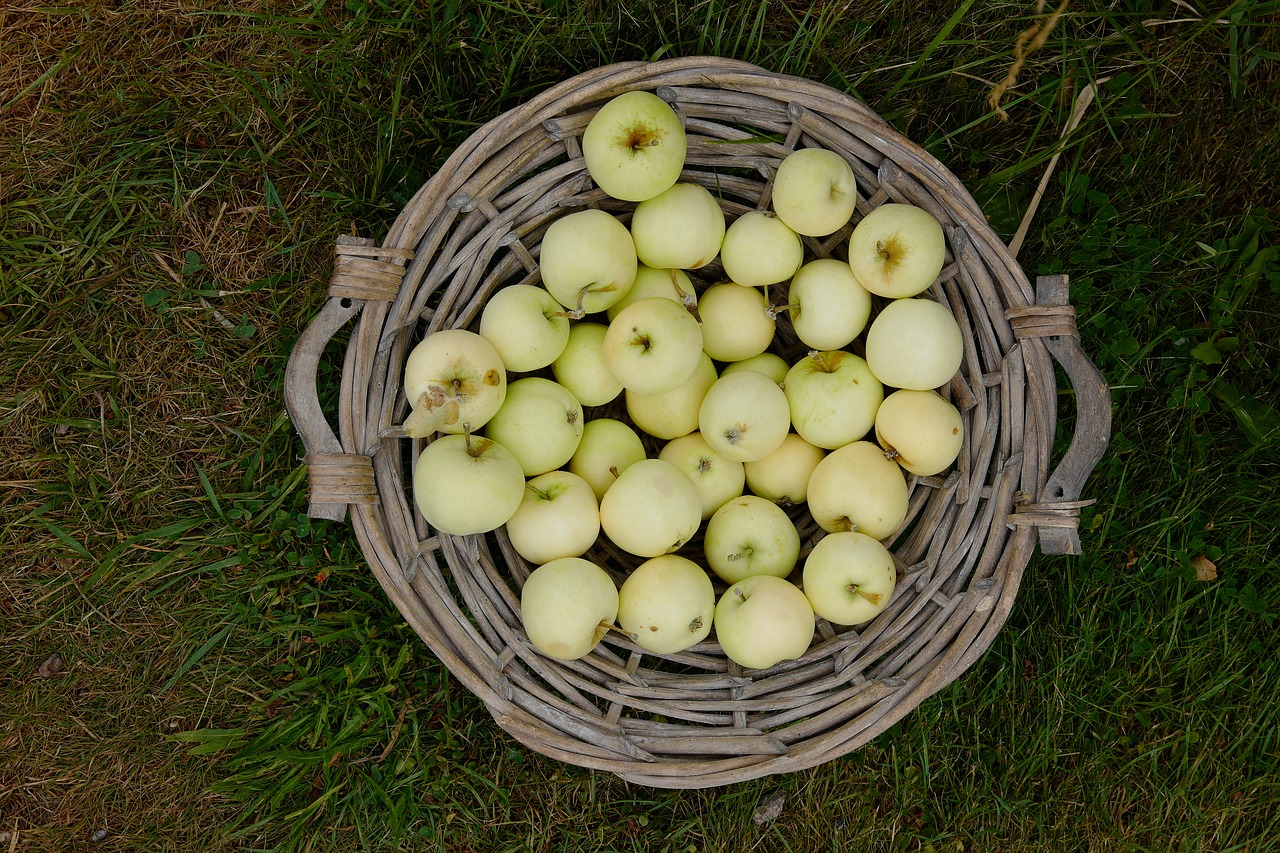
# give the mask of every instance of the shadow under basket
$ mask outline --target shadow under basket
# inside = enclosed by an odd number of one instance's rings
[[[312,517],[351,521],[368,564],[394,605],[449,671],[484,703],[500,727],[528,748],[569,763],[659,788],[704,788],[814,767],[863,746],[966,671],[987,650],[1008,616],[1031,553],[1077,554],[1080,492],[1110,439],[1110,399],[1103,379],[1081,349],[1064,277],[1040,279],[1034,288],[966,190],[942,165],[852,98],[827,86],[734,61],[698,57],[607,66],[568,80],[478,129],[408,203],[382,243],[340,237],[328,301],[297,342],[286,374],[286,403],[306,446]],[[588,657],[570,663],[545,658],[532,647],[520,623],[519,591],[532,568],[514,552],[504,532],[462,537],[438,534],[427,526],[411,499],[412,468],[425,442],[404,437],[403,364],[412,346],[431,330],[477,327],[484,302],[498,287],[539,281],[537,261],[542,234],[554,219],[590,205],[627,219],[632,206],[604,196],[588,179],[579,144],[588,119],[609,98],[636,88],[654,92],[672,105],[687,128],[688,152],[683,180],[702,183],[721,199],[728,218],[768,207],[772,176],[783,157],[798,147],[820,146],[842,153],[856,172],[859,196],[855,221],[884,202],[905,202],[925,208],[943,224],[949,246],[945,267],[926,295],[950,307],[964,331],[964,363],[943,392],[962,412],[966,438],[958,462],[944,477],[909,477],[910,507],[906,523],[886,541],[898,562],[900,578],[888,610],[856,629],[819,623],[808,653],[765,670],[745,670],[726,658],[712,637],[684,653],[662,656],[644,653],[624,635],[611,633]],[[351,322],[336,412],[323,412],[316,388],[317,367],[331,338]],[[1073,439],[1061,459],[1052,459],[1059,396],[1057,363],[1073,391]],[[641,560],[621,554],[602,538],[588,556],[620,580]],[[829,238],[805,240],[807,257],[846,257],[849,226]],[[823,535],[803,505],[791,509],[806,552]],[[805,351],[780,319],[774,349],[792,359]],[[692,273],[704,287],[720,272],[713,266]],[[781,285],[768,293],[775,304],[786,298]],[[696,540],[680,552],[700,560]]]

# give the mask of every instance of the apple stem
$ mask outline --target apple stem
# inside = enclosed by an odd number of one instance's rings
[[[884,451],[884,455],[886,459],[891,461],[897,459],[900,455],[898,451],[893,447],[889,447]]]
[[[739,599],[746,600],[746,596],[739,587],[734,587],[733,592]]]
[[[850,584],[847,588],[848,591],[863,598],[872,604],[878,605],[882,600],[882,595],[877,593],[869,593],[861,589],[855,584]]]
[[[617,467],[618,466],[610,466],[608,469],[609,473],[610,473],[614,476],[615,480],[621,475]]]
[[[541,489],[530,482],[526,482],[526,488],[542,500],[550,500],[550,494],[547,490]]]
[[[492,440],[485,438],[477,442],[472,442],[472,434],[470,422],[464,422],[463,427],[463,433],[467,454],[474,458],[478,458],[484,454],[493,443]]]
[[[797,304],[786,304],[768,307],[765,314],[771,319],[776,319],[781,313],[789,311],[797,310],[801,307]]]
[[[578,320],[585,317],[586,313],[583,307],[585,298],[590,289],[590,285],[584,287],[579,291],[575,308],[562,313],[562,315],[572,320]]]
[[[637,639],[637,634],[625,630],[615,624],[602,621],[597,625],[597,630],[603,630],[604,635],[610,632],[619,633],[633,641]]]

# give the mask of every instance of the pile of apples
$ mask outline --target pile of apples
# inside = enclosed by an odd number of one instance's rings
[[[496,290],[483,309],[478,332],[452,328],[430,334],[410,352],[403,384],[412,409],[404,427],[413,438],[438,434],[421,452],[413,476],[414,498],[427,522],[441,532],[466,536],[505,527],[513,549],[536,566],[521,589],[521,617],[531,643],[547,656],[570,661],[588,654],[609,630],[621,630],[646,652],[675,654],[705,639],[712,630],[727,656],[745,668],[761,668],[804,655],[814,637],[815,615],[842,626],[865,623],[887,607],[898,579],[893,558],[882,542],[904,522],[909,507],[906,472],[929,477],[955,461],[964,435],[960,413],[935,390],[951,381],[962,360],[962,333],[946,306],[919,296],[936,280],[945,260],[944,232],[935,217],[914,205],[885,203],[858,220],[850,236],[847,262],[829,257],[806,261],[802,236],[831,236],[855,214],[856,176],[841,155],[823,148],[802,148],[787,156],[776,171],[769,211],[749,211],[727,224],[723,208],[706,187],[679,181],[686,156],[686,135],[674,110],[654,94],[636,90],[613,98],[594,115],[581,140],[586,169],[602,191],[634,205],[629,226],[607,211],[586,208],[554,220],[541,240],[540,285],[514,284]],[[602,567],[585,556],[602,534],[618,549],[643,560],[619,586]],[[800,586],[790,582],[801,551],[799,532],[785,508],[805,503],[825,535],[804,559]],[[790,364],[771,350],[781,321],[810,352]],[[699,288],[688,275],[719,258],[725,279]],[[584,415],[622,397],[628,419]],[[702,561],[676,553],[702,530]],[[768,288],[788,281],[786,304],[771,304]],[[664,443],[651,457],[640,431]],[[872,294],[889,300],[872,318]],[[729,586],[717,599],[712,573]],[[862,335],[865,358],[850,349]]]

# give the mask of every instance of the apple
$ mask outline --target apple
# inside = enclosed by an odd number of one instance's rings
[[[926,298],[896,299],[886,305],[871,324],[865,339],[866,360],[873,374],[883,383],[894,388],[914,390],[931,390],[948,383],[957,372],[963,360],[963,336],[958,324],[947,307]]]
[[[696,319],[679,303],[660,297],[650,297],[635,302],[623,309],[608,325],[604,339],[602,353],[605,366],[626,390],[641,394],[657,394],[672,390],[687,381],[696,370],[702,351],[702,332]]]
[[[672,186],[678,179],[684,165],[687,143],[684,129],[675,111],[662,99],[647,91],[631,91],[612,98],[589,121],[582,138],[582,152],[588,174],[605,193],[620,200],[638,202],[655,196]]]
[[[544,288],[526,284],[514,284],[498,290],[488,298],[482,311],[479,333],[497,349],[508,371],[528,372],[549,366],[562,351],[569,337],[570,325],[564,308]]]
[[[525,581],[521,591],[520,613],[523,626],[533,646],[546,656],[562,660],[577,660],[589,653],[613,626],[618,613],[619,601],[618,590],[613,580],[603,568],[588,560],[578,557],[567,557],[551,561],[533,570]]]
[[[698,429],[700,405],[708,390],[718,379],[715,366],[710,357],[703,351],[691,377],[675,389],[659,394],[649,395],[637,394],[631,391],[625,392],[625,403],[628,415],[637,428],[658,439],[669,440],[688,434]]]
[[[568,462],[577,448],[584,429],[584,414],[580,403],[564,386],[543,377],[525,377],[509,384],[506,401],[485,427],[485,435],[509,449],[519,461],[525,477],[532,477],[560,467]]]
[[[550,365],[556,381],[568,389],[583,406],[600,406],[612,401],[622,392],[622,385],[608,370],[603,361],[603,346],[607,326],[597,323],[583,321],[572,325],[562,352]]]
[[[784,380],[783,386],[795,432],[811,444],[827,449],[834,449],[865,437],[873,427],[877,410],[884,396],[883,386],[869,368],[865,360],[847,351],[836,350],[811,353],[793,364]]]
[[[804,264],[796,273],[789,284],[788,303],[790,321],[797,337],[811,350],[839,350],[849,345],[865,328],[871,313],[871,294],[859,284],[847,263],[831,258],[820,258]]]
[[[835,151],[819,148],[803,148],[788,154],[778,166],[772,191],[772,206],[779,218],[798,234],[813,236],[824,236],[834,233],[848,223],[855,209],[857,199],[855,175],[849,163]]]
[[[525,479],[519,463],[510,450],[487,438],[478,438],[466,433],[441,436],[430,442],[420,454],[413,472],[413,492],[416,505],[429,525],[444,534],[465,535],[488,532],[506,523],[519,507],[524,493]]]
[[[771,575],[785,579],[795,568],[800,550],[800,540],[798,531],[786,512],[775,503],[755,495],[743,495],[724,504],[711,517],[707,523],[704,536],[704,553],[709,568],[724,581],[732,584],[754,575]]]
[[[716,258],[726,229],[724,213],[718,201],[705,187],[695,183],[677,183],[656,196],[642,201],[634,209],[630,227],[637,255],[643,264],[655,268],[699,269]]]
[[[803,503],[807,500],[808,482],[813,470],[826,454],[825,450],[807,442],[794,432],[788,434],[779,447],[761,459],[745,463],[744,470],[747,485],[752,493],[771,501],[793,505]]]
[[[898,390],[886,397],[876,415],[875,430],[876,439],[890,457],[908,471],[921,476],[930,476],[942,472],[956,460],[962,447],[964,434],[963,421],[957,408],[934,391]]]
[[[806,558],[803,570],[803,589],[816,615],[838,625],[858,625],[870,620],[887,608],[896,584],[897,572],[893,557],[886,547],[876,539],[859,532],[843,531],[828,534],[817,543]]]
[[[815,521],[829,533],[848,530],[861,532],[880,540],[887,538],[901,525],[908,511],[908,489],[901,467],[886,458],[882,449],[869,441],[858,441],[830,452],[815,467],[809,480],[807,502]]]
[[[669,441],[660,451],[657,458],[670,462],[689,476],[697,488],[702,504],[702,519],[707,519],[728,501],[742,495],[745,484],[745,473],[743,463],[726,459],[718,454],[708,445],[699,432],[695,431]]]
[[[780,282],[790,278],[803,263],[804,249],[800,237],[771,211],[750,211],[742,215],[727,227],[721,248],[721,260],[726,276],[738,284],[750,286],[763,286]]]
[[[498,411],[507,394],[507,377],[500,353],[490,342],[477,333],[462,329],[447,329],[430,333],[412,349],[406,361],[404,376],[404,391],[411,405],[411,411],[404,424],[405,432],[412,438],[423,438],[437,431],[458,435],[466,429],[479,429]]]
[[[697,307],[702,324],[703,349],[716,361],[733,362],[763,354],[772,342],[775,331],[775,321],[765,297],[759,289],[730,282],[708,287],[698,300]]]
[[[696,297],[694,285],[688,275],[681,269],[657,269],[640,263],[637,269],[636,277],[631,288],[621,300],[606,309],[606,318],[612,321],[621,310],[639,299],[651,297],[664,297],[680,303],[689,308],[696,307]]]
[[[762,458],[782,444],[790,428],[790,412],[786,395],[780,386],[765,375],[752,371],[742,371],[719,377],[708,389],[699,407],[698,422],[703,437],[716,452],[728,459],[745,462]]]
[[[686,650],[707,637],[713,626],[716,598],[712,583],[705,570],[689,559],[672,554],[650,558],[631,572],[619,590],[618,624],[643,650],[657,654],[673,654]]]
[[[634,463],[646,458],[646,451],[641,439],[631,427],[619,420],[608,418],[593,418],[586,422],[581,440],[567,466],[569,471],[578,475],[589,483],[597,501],[601,500],[604,494],[620,473]]]
[[[632,238],[626,226],[611,214],[597,209],[585,209],[565,215],[551,223],[541,241],[539,264],[543,284],[555,299],[568,310],[570,318],[579,319],[587,314],[603,311],[624,297],[634,282],[638,263]]]
[[[520,556],[534,564],[542,564],[558,558],[582,556],[595,542],[600,532],[598,502],[590,484],[583,478],[568,471],[553,470],[527,481],[520,506],[506,523],[506,530],[512,546]]]
[[[813,638],[816,622],[812,608],[803,592],[787,580],[769,575],[757,575],[735,583],[721,597],[715,609],[714,627],[720,646],[731,660],[746,668],[763,669],[783,661],[799,658],[808,650]]]
[[[781,385],[790,366],[781,356],[771,352],[765,352],[755,356],[726,364],[721,371],[721,376],[746,370],[762,373]]]
[[[886,203],[873,210],[857,223],[851,235],[848,254],[850,267],[860,284],[873,294],[894,299],[914,296],[926,290],[937,278],[945,262],[945,241],[942,227],[935,217],[924,209],[906,204]]]
[[[702,506],[700,497],[691,479],[673,464],[662,459],[646,459],[634,463],[620,474],[601,499],[600,512],[602,530],[614,544],[626,552],[645,558],[649,558],[676,551],[696,533],[701,523]]]

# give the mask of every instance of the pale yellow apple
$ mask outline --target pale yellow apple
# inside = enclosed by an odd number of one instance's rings
[[[809,478],[817,464],[827,455],[825,450],[806,441],[795,433],[789,433],[780,446],[765,457],[744,464],[747,485],[752,493],[769,500],[793,505],[803,503],[807,500]]]
[[[714,285],[704,291],[698,301],[698,313],[702,323],[703,348],[713,359],[724,362],[733,362],[763,354],[773,340],[775,329],[775,321],[768,311],[769,306],[763,293],[759,289],[729,282]]]
[[[579,557],[567,557],[551,561],[535,569],[526,580],[521,591],[521,620],[530,641],[538,650],[549,657],[564,660],[575,660],[585,656],[594,648],[614,624],[619,608],[618,590],[612,578],[597,564]]]
[[[827,532],[854,530],[882,540],[891,535],[904,522],[908,509],[908,489],[901,467],[886,458],[883,450],[877,445],[867,441],[858,441],[828,453],[814,469],[808,484],[808,506],[816,522]]]
[[[686,650],[707,637],[713,626],[716,597],[712,582],[704,569],[686,557],[671,554],[650,558],[631,572],[619,590],[618,625],[632,636],[642,649],[657,654],[673,654]]]
[[[951,465],[957,458],[963,445],[964,431],[962,418],[955,406],[933,391],[899,390],[886,397],[876,415],[875,432],[877,440],[890,456],[906,470],[921,476],[937,475]]]
[[[963,362],[963,336],[957,321],[946,306],[925,298],[893,299],[872,322],[866,334],[866,360],[872,372],[887,386],[900,389],[929,390],[947,384],[956,373]]]
[[[813,639],[816,623],[812,608],[803,592],[787,580],[769,575],[756,575],[737,582],[722,595],[715,610],[714,623],[716,637],[725,653],[731,660],[746,668],[761,669],[805,655]]]

